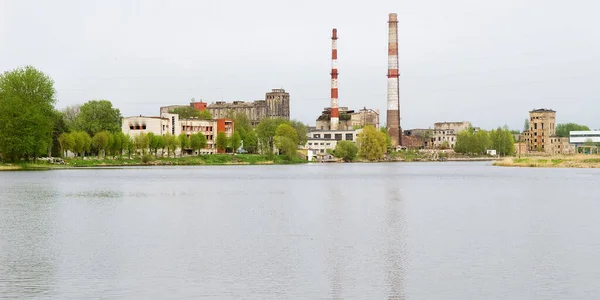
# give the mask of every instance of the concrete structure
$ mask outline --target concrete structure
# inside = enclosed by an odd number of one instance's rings
[[[338,130],[339,117],[338,104],[338,80],[337,57],[337,29],[334,28],[332,31],[332,48],[331,85],[331,102],[330,125],[330,130]]]
[[[471,127],[471,123],[467,121],[463,121],[461,122],[442,122],[434,123],[433,135],[430,143],[427,145],[434,148],[446,148],[453,149],[455,146],[458,133]]]
[[[125,135],[135,136],[144,133],[148,133],[152,132],[155,135],[164,135],[169,134],[177,136],[184,132],[189,136],[193,134],[200,133],[204,134],[207,139],[207,147],[200,152],[204,154],[218,153],[215,145],[216,137],[219,132],[225,132],[227,137],[231,137],[234,131],[234,125],[232,119],[215,119],[211,120],[189,119],[180,119],[177,114],[162,113],[160,117],[144,117],[146,116],[127,117],[122,119],[122,130]]]
[[[555,127],[556,113],[554,110],[546,109],[535,109],[529,112],[529,130],[524,133],[524,140],[528,147],[527,146],[528,151],[534,151],[551,153],[553,151],[549,150],[550,144],[550,137],[555,135]]]
[[[358,134],[363,130],[360,129],[355,130],[318,130],[307,133],[308,139],[305,148],[314,150],[316,154],[321,153],[325,153],[329,149],[333,150],[336,146],[338,141],[345,140],[349,141],[356,142]]]
[[[346,107],[339,107],[339,115],[338,130],[352,130],[355,128],[363,127],[369,125],[379,128],[379,110],[367,109],[366,107],[358,111],[350,110]],[[320,116],[316,120],[316,130],[333,130],[331,126],[331,108],[324,108]]]
[[[600,131],[570,131],[569,143],[574,145],[577,146],[583,145],[587,142],[600,143]]]
[[[548,144],[546,152],[552,154],[574,154],[576,153],[576,149],[575,145],[571,145],[569,142],[569,138],[567,137],[561,137],[557,135],[552,135],[549,139],[550,143]]]
[[[399,97],[399,75],[398,56],[397,13],[389,13],[388,30],[388,71],[387,75],[388,79],[387,88],[387,130],[391,138],[392,144],[393,147],[402,146],[402,132],[400,122],[400,113],[399,108],[400,104]]]
[[[250,102],[240,101],[234,101],[230,103],[223,101],[219,101],[210,104],[206,107],[215,119],[225,118],[229,118],[231,114],[242,113],[246,115],[250,120],[252,126],[256,126],[263,118],[282,118],[288,120],[290,119],[289,94],[283,89],[273,89],[265,94],[265,100],[258,100]]]

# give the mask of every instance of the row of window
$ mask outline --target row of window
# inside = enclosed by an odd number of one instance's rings
[[[182,125],[182,131],[191,131],[196,132],[200,131],[211,132],[213,131],[213,126],[192,126]]]
[[[322,143],[314,143],[315,147],[316,146],[320,144],[321,145],[326,145],[328,146],[332,143],[327,142],[329,143],[325,143],[321,142]],[[314,144],[309,142],[308,145],[311,146]]]
[[[347,140],[352,141],[354,136],[352,133],[348,133],[346,134],[345,135],[345,140]],[[343,134],[334,134],[334,139],[337,140],[342,140],[343,136]],[[326,139],[330,139],[332,138],[332,134],[323,134],[323,138]],[[321,138],[321,134],[313,134],[313,138]]]

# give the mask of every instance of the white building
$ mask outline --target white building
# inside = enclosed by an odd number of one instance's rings
[[[361,128],[356,130],[338,130],[334,131],[328,130],[318,130],[307,133],[308,139],[305,148],[309,149],[313,149],[315,151],[315,155],[321,153],[326,153],[328,149],[334,150],[336,146],[338,141],[346,140],[349,141],[356,142],[357,136],[362,130]]]
[[[600,143],[600,131],[570,131],[570,134],[569,143],[575,145],[582,145],[586,142]]]
[[[161,113],[161,117],[151,117],[143,116],[127,117],[122,119],[122,130],[124,134],[129,135],[133,137],[142,133],[148,133],[152,132],[155,135],[162,135],[169,134],[177,136],[184,132],[188,137],[193,134],[200,133],[204,134],[207,140],[207,147],[200,153],[207,154],[216,153],[216,137],[219,132],[225,132],[227,137],[232,137],[234,130],[233,120],[227,119],[205,120],[197,119],[180,119],[178,114]]]

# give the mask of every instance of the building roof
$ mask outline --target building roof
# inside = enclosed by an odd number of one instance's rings
[[[534,109],[529,112],[531,113],[535,113],[550,112],[556,112],[556,111],[549,109],[542,108],[540,109]]]

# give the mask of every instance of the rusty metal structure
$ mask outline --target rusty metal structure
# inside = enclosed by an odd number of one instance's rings
[[[330,118],[331,116],[330,124],[331,130],[338,130],[339,119],[338,96],[338,80],[337,57],[337,29],[334,28],[332,31],[332,54],[331,85],[331,111]]]
[[[398,46],[398,22],[396,13],[389,13],[388,30],[388,69],[387,76],[388,80],[387,87],[387,115],[386,128],[391,138],[392,146],[402,146],[402,132],[400,124],[400,112],[399,108],[400,104],[399,95],[399,81]]]

